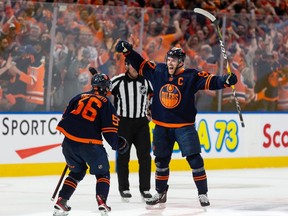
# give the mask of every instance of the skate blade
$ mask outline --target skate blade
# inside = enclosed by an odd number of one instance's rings
[[[207,207],[206,209],[207,206],[203,207],[202,207],[204,212],[207,212]]]
[[[62,210],[55,209],[53,213],[53,216],[66,216],[70,213],[68,212],[66,212]]]
[[[108,216],[108,212],[112,211],[111,210],[111,208],[107,206],[103,207],[105,206],[99,206],[98,209],[101,215],[102,216]]]
[[[146,209],[149,210],[153,210],[162,209],[166,208],[166,203],[157,203],[159,204],[151,205],[147,205],[146,203]]]
[[[129,203],[131,198],[125,198],[121,197],[122,202]]]
[[[106,211],[100,211],[100,215],[103,216],[109,216],[108,212]]]
[[[201,204],[200,202],[201,207],[205,210],[203,211],[207,211],[207,209],[206,208],[210,206],[210,202],[209,204],[201,205]]]

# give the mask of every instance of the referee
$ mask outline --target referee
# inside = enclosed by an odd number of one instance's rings
[[[134,144],[136,150],[139,166],[139,188],[141,195],[145,200],[152,197],[149,191],[150,189],[151,167],[151,158],[150,151],[151,147],[149,127],[149,121],[147,118],[147,107],[150,102],[149,101],[153,93],[152,87],[149,81],[142,76],[138,76],[137,71],[125,60],[125,73],[115,76],[111,79],[112,83],[112,94],[114,97],[114,105],[120,118],[120,123],[118,132],[119,136],[125,137],[130,146],[129,151],[122,155],[118,154],[116,161],[117,166],[118,186],[120,194],[124,201],[128,201],[132,196],[130,192],[129,175],[129,166],[131,145]]]

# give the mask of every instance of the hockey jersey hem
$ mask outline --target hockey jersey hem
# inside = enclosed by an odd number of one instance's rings
[[[194,122],[188,123],[167,123],[155,120],[156,119],[152,119],[153,120],[151,121],[157,125],[164,127],[171,128],[179,128],[187,126],[194,125]]]
[[[103,141],[101,140],[96,139],[84,138],[77,137],[69,133],[63,128],[59,126],[57,126],[56,129],[62,133],[66,138],[67,136],[67,138],[80,143],[87,144],[94,144],[103,145]]]

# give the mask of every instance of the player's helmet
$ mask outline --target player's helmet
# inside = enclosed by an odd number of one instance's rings
[[[186,55],[185,51],[181,48],[174,47],[172,48],[167,52],[166,57],[167,60],[167,57],[178,58],[179,62],[180,64],[180,62],[184,62],[186,57]]]
[[[101,94],[107,94],[111,89],[111,82],[110,78],[106,75],[105,74],[101,74],[97,73],[98,74],[94,74],[91,80],[91,84],[94,90],[100,91],[98,92]]]

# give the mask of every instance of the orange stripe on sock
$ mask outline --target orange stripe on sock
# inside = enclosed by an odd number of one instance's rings
[[[157,176],[156,174],[155,179],[160,180],[168,180],[169,176]]]
[[[203,180],[207,179],[207,176],[205,175],[200,176],[194,177],[194,180],[197,181]]]
[[[76,186],[74,184],[68,183],[66,181],[65,185],[69,186],[75,189],[76,189]]]
[[[64,183],[65,184],[69,184],[74,186],[72,187],[77,187],[77,184],[75,182],[68,180],[67,179]]]
[[[97,183],[105,183],[110,184],[110,180],[105,178],[101,178],[97,180]]]

